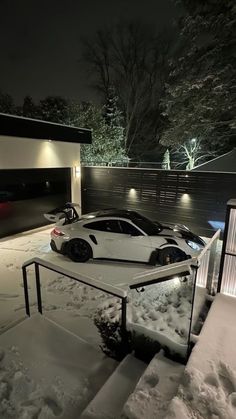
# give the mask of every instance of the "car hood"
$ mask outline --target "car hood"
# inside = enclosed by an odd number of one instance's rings
[[[169,237],[176,237],[181,238],[185,240],[189,240],[194,242],[200,245],[201,246],[205,246],[205,244],[204,240],[197,235],[191,232],[186,226],[179,224],[168,223],[164,223],[163,225],[162,223],[162,230],[160,233],[161,236]]]

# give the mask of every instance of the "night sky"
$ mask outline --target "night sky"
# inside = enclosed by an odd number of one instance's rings
[[[81,62],[81,37],[91,37],[96,30],[107,24],[112,24],[123,19],[137,19],[155,25],[160,29],[164,26],[168,29],[176,13],[175,6],[171,0],[50,0],[0,0],[0,32],[1,54],[0,77],[0,90],[12,95],[17,104],[21,103],[25,95],[30,95],[36,101],[48,95],[61,95],[69,99],[86,100],[93,98],[94,93],[89,87],[89,81],[86,76],[86,72]]]

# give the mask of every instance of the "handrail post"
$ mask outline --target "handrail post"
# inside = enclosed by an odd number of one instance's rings
[[[127,297],[123,297],[122,300],[122,308],[121,325],[122,333],[126,334],[126,323],[127,307]]]
[[[127,324],[127,297],[122,297],[121,312],[121,335],[123,346],[125,350],[126,354],[128,351],[128,343]]]
[[[23,278],[24,293],[25,301],[25,307],[26,313],[29,317],[30,316],[30,312],[29,299],[28,291],[27,274],[27,269],[24,265],[22,268]]]
[[[39,264],[37,263],[35,263],[35,276],[36,282],[37,298],[38,306],[38,310],[42,315],[42,307],[41,290],[40,279]]]
[[[196,291],[196,287],[198,268],[200,268],[196,265],[192,265],[191,268],[192,268],[193,276],[193,282],[192,299],[192,303],[190,317],[189,329],[187,345],[187,354],[186,358],[188,359],[190,355],[191,351],[191,343],[190,338],[191,340],[192,325],[194,310],[195,295]]]

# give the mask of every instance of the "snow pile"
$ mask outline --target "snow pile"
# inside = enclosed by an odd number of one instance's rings
[[[179,389],[178,394],[172,401],[169,407],[169,411],[165,419],[182,419],[193,418],[204,419],[208,418],[231,419],[236,419],[236,371],[223,362],[216,363],[212,362],[212,371],[206,374],[196,369],[187,367],[184,374],[184,380]]]
[[[112,298],[108,298],[97,307],[97,311],[96,315],[97,319],[102,319],[100,320],[104,323],[119,323],[121,319],[121,299],[120,299],[116,297],[110,297]],[[128,312],[129,310],[129,305],[128,307]]]

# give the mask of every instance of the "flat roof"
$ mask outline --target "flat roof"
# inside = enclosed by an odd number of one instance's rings
[[[235,173],[236,171],[236,148],[233,148],[231,151],[224,154],[220,156],[218,156],[211,160],[195,167],[191,170],[193,171],[220,172],[231,173]]]
[[[87,129],[50,122],[41,120],[33,119],[12,115],[0,113],[0,136],[6,136],[24,138],[36,139],[41,139],[66,142],[70,143],[87,144],[91,144],[92,140],[92,135],[91,130]]]

